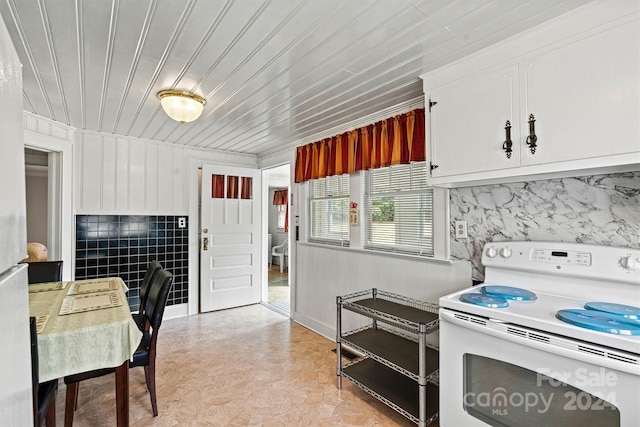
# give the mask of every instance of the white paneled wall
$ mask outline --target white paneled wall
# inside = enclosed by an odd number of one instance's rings
[[[62,123],[57,122],[25,111],[23,111],[23,126],[24,130],[33,132],[37,134],[55,139],[67,141],[72,141],[75,136],[75,129]]]
[[[152,214],[179,215],[188,213],[190,203],[198,202],[189,198],[189,181],[196,177],[197,167],[203,163],[207,163],[256,167],[256,156],[232,154],[223,152],[198,150],[181,145],[101,133],[77,130],[74,147],[75,159],[75,205],[76,213],[83,214]]]
[[[425,301],[437,303],[439,297],[471,285],[471,264],[467,261],[445,262],[390,255],[361,250],[335,248],[319,245],[299,243],[297,247],[297,270],[294,320],[331,339],[335,339],[336,311],[336,296],[374,288]],[[360,316],[351,316],[347,314],[343,318],[343,326],[345,330],[364,325],[367,321]]]
[[[176,146],[153,141],[78,131],[75,147],[76,159],[76,208],[78,213],[106,213],[110,212],[131,213],[183,214],[188,210],[185,151],[184,146]]]

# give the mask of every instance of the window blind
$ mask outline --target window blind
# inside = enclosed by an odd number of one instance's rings
[[[433,193],[431,188],[426,185],[426,162],[416,162],[410,164],[393,166],[367,171],[365,179],[365,218],[366,226],[364,248],[369,249],[411,254],[425,256],[433,256]]]
[[[309,231],[309,241],[344,246],[349,246],[349,175],[340,175],[314,180],[309,183],[310,188],[309,207],[310,216]]]

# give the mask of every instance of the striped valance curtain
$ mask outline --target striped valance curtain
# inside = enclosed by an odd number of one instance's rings
[[[295,182],[298,183],[314,179],[371,169],[425,160],[426,145],[425,140],[425,122],[424,109],[422,108],[389,118],[361,128],[352,130],[336,136],[302,146],[297,147],[295,171]]]
[[[274,191],[273,205],[279,206],[280,205],[286,205],[286,210],[284,224],[284,232],[288,232],[288,190],[286,189],[284,190],[278,190]]]
[[[286,190],[275,190],[274,192],[273,205],[287,205],[288,203],[288,190],[284,189]]]

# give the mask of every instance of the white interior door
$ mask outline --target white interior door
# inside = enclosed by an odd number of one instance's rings
[[[246,305],[260,302],[261,294],[260,252],[261,248],[260,185],[260,170],[248,168],[204,165],[202,169],[201,239],[201,252],[200,310],[204,312]]]

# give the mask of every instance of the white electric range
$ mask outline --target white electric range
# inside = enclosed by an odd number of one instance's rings
[[[640,426],[640,406],[637,402],[640,387],[640,249],[553,242],[499,242],[486,244],[481,261],[486,268],[485,283],[440,298],[440,426],[530,426],[575,424],[613,426]]]

